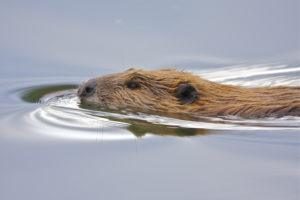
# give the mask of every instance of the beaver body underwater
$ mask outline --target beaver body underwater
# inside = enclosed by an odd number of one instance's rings
[[[286,116],[300,116],[300,87],[286,87],[288,86],[249,88],[222,84],[209,81],[190,73],[170,69],[166,70],[157,70],[149,71],[138,69],[130,69],[124,72],[108,75],[92,79],[81,85],[78,90],[78,95],[82,104],[91,105],[101,108],[117,110],[127,110],[148,113],[162,113],[168,116],[185,117],[183,116],[198,117],[210,117],[237,116],[247,118],[281,117]]]

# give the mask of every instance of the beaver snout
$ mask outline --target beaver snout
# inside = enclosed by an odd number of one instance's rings
[[[87,97],[93,95],[95,93],[97,86],[97,84],[96,79],[92,79],[82,84],[79,88],[77,92],[79,97]]]

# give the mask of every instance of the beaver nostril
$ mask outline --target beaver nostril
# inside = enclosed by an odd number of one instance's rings
[[[93,88],[89,86],[88,85],[85,89],[85,93],[88,94],[92,92],[93,92],[94,88]]]
[[[90,80],[83,85],[82,86],[78,91],[78,95],[81,97],[86,97],[91,95],[95,92],[97,84],[95,79],[91,79],[93,80]]]

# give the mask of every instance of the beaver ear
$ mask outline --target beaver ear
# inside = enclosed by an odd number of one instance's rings
[[[197,100],[199,95],[196,89],[191,85],[187,83],[181,83],[183,84],[179,84],[176,90],[176,96],[182,103],[187,104],[193,103],[193,102]]]

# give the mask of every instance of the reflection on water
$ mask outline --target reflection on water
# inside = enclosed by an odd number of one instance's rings
[[[208,134],[209,130],[190,128],[185,128],[173,126],[169,126],[158,124],[153,124],[139,120],[127,120],[125,119],[121,121],[128,122],[126,123],[131,124],[126,128],[136,136],[139,137],[145,136],[148,132],[149,133],[162,136],[177,136],[181,137],[188,136],[197,136],[204,135]]]

